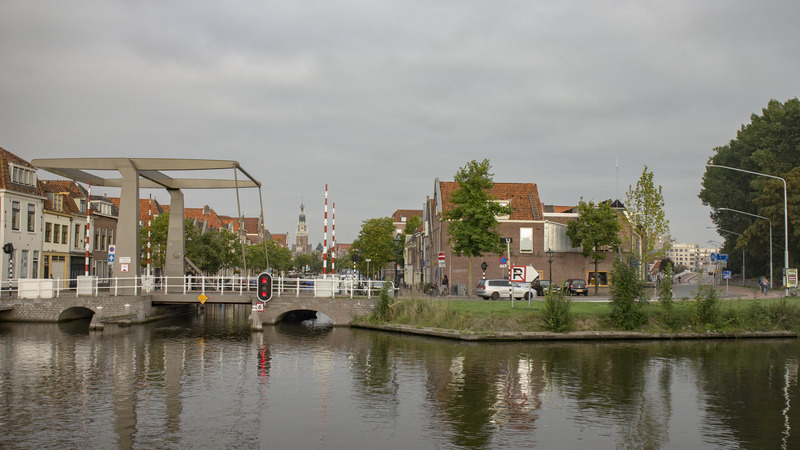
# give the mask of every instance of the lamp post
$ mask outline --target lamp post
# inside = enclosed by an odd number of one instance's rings
[[[553,253],[552,249],[548,248],[549,249],[545,252],[548,258],[547,260],[549,265],[549,283],[552,284],[552,266],[554,251]]]
[[[715,268],[714,273],[714,283],[712,284],[716,285],[717,283],[717,275],[719,263],[716,261],[714,261]],[[713,243],[718,245],[718,249],[717,252],[722,249],[723,245],[722,243],[714,240],[709,240],[708,243]]]
[[[786,274],[789,267],[789,255],[788,250],[789,246],[788,241],[788,208],[787,187],[785,179],[780,177],[731,167],[712,164],[707,164],[706,167],[714,167],[727,169],[752,174],[772,178],[779,179],[783,182],[784,196],[784,226],[785,236],[784,261],[785,259],[784,268],[784,284],[785,296],[789,296],[789,289],[785,280]]]
[[[366,258],[365,260],[367,263],[367,278],[370,279],[371,279],[370,274],[369,265],[371,261],[371,259],[370,258]]]
[[[770,271],[770,289],[773,289],[773,258],[772,235],[772,229],[771,220],[765,217],[758,215],[728,208],[718,208],[721,212],[722,210],[734,212],[747,215],[758,218],[763,219],[768,221],[769,225],[769,249]]]
[[[402,240],[399,233],[398,233],[393,240],[395,252],[395,275],[394,273],[395,286],[399,286],[398,267],[399,253]]]

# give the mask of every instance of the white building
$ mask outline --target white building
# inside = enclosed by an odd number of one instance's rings
[[[43,241],[42,224],[43,209],[45,197],[39,191],[36,170],[31,164],[0,147],[0,203],[3,211],[2,224],[0,228],[0,243],[3,247],[4,252],[0,262],[1,279],[4,281],[16,278],[40,278],[39,267]]]

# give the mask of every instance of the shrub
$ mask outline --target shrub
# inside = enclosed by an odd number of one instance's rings
[[[384,283],[380,295],[380,299],[376,305],[373,311],[373,319],[384,322],[390,320],[389,313],[389,295],[390,283]]]
[[[626,330],[632,330],[646,323],[647,317],[645,310],[647,303],[646,296],[645,283],[638,279],[637,273],[628,257],[615,260],[611,274],[611,285],[610,292],[611,296],[610,313],[610,319],[614,325]]]
[[[695,323],[698,325],[708,325],[713,326],[717,325],[720,317],[719,296],[718,291],[712,286],[704,285],[699,287],[696,295],[693,313]]]
[[[555,332],[565,332],[570,328],[572,320],[570,310],[571,302],[568,297],[565,297],[561,291],[548,290],[545,295],[543,318],[545,328],[550,331]]]
[[[658,288],[659,298],[659,302],[664,310],[669,314],[673,305],[673,297],[672,299],[673,291],[673,273],[671,265],[667,265],[663,278]]]

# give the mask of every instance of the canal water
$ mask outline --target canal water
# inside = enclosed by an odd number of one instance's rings
[[[315,327],[301,324],[268,326],[261,332],[250,332],[246,306],[209,306],[203,312],[162,322],[89,333],[87,323],[49,324],[0,323],[0,448],[170,448],[355,449],[553,448],[573,449],[800,448],[800,400],[797,340],[471,343],[356,329]]]

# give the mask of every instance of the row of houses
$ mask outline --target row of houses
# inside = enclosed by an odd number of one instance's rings
[[[405,263],[402,281],[408,285],[440,284],[444,274],[456,292],[471,290],[480,278],[509,278],[509,266],[532,266],[540,273],[540,279],[556,282],[577,278],[593,282],[594,265],[592,259],[582,256],[580,248],[573,247],[566,233],[567,223],[578,219],[577,207],[542,204],[536,183],[495,183],[489,194],[498,202],[512,207],[513,213],[498,217],[498,233],[508,241],[507,250],[501,254],[486,254],[472,259],[454,254],[448,232],[449,222],[443,219],[444,213],[453,208],[452,194],[459,187],[457,182],[442,181],[437,178],[434,183],[433,195],[427,198],[421,210],[405,210],[395,213],[395,224],[400,230],[402,217],[418,214],[422,217],[422,224],[413,235],[406,235],[403,255]],[[620,235],[622,243],[620,251],[636,253],[640,247],[640,238],[632,229],[625,213],[624,205],[617,200],[610,203],[618,211],[621,228]],[[614,257],[608,257],[598,265],[598,283],[606,288]],[[472,273],[472,286],[468,286],[470,269]]]
[[[0,260],[1,279],[32,278],[74,279],[86,273],[102,278],[111,276],[109,252],[117,242],[117,224],[120,198],[92,194],[85,186],[69,180],[39,180],[36,168],[27,161],[0,147],[0,197],[3,213],[0,235],[4,256]],[[271,236],[261,224],[259,218],[244,218],[241,222],[234,217],[219,215],[209,206],[201,208],[185,208],[184,217],[191,220],[200,232],[225,229],[238,234],[246,244],[258,243],[269,237],[285,247],[287,234]],[[168,214],[169,206],[152,199],[139,199],[139,226],[146,226],[149,221],[161,214]],[[87,236],[87,223],[91,223],[90,232]],[[87,238],[91,248],[86,249]]]

